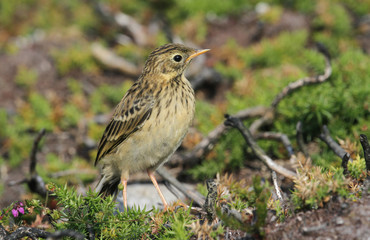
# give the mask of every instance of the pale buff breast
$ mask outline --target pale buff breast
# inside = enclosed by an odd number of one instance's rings
[[[154,107],[150,119],[144,125],[142,129],[134,133],[121,144],[118,151],[113,155],[108,157],[112,167],[117,173],[127,172],[127,174],[146,169],[155,169],[162,164],[167,161],[180,145],[188,130],[193,120],[195,108],[195,102],[193,92],[188,81],[185,88],[190,88],[185,96],[189,101],[185,101],[180,89],[175,89],[172,94],[172,100],[169,106],[165,101],[161,101],[159,106]]]

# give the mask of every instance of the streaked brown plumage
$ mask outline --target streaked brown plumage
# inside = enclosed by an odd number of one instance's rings
[[[162,164],[168,160],[181,143],[193,119],[195,106],[194,92],[184,74],[185,69],[193,58],[209,50],[197,50],[178,44],[167,44],[156,49],[150,54],[140,77],[128,91],[115,109],[112,119],[106,128],[99,145],[95,164],[102,164],[102,177],[97,187],[97,191],[104,197],[108,195],[116,196],[120,180],[124,186],[123,195],[124,205],[127,210],[126,188],[129,174],[146,169],[163,202],[166,210],[167,204],[160,190],[152,172]]]

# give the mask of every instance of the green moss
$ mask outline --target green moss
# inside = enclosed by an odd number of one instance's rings
[[[11,29],[16,19],[21,22],[22,21],[27,19],[28,18],[21,13],[23,13],[31,10],[33,5],[35,4],[35,0],[20,0],[16,1],[1,1],[0,4],[0,26],[1,24],[5,29],[14,33],[15,29]]]
[[[249,48],[238,52],[238,56],[246,63],[246,66],[256,68],[269,67],[279,65],[288,62],[293,62],[299,57],[301,49],[304,48],[308,34],[307,31],[303,31],[287,32],[282,32],[280,35],[273,39],[265,39]]]
[[[367,176],[366,171],[366,164],[365,159],[360,157],[361,156],[357,156],[355,160],[354,158],[352,163],[350,160],[348,163],[348,171],[352,178],[353,178],[359,181],[363,181],[366,177]]]
[[[317,16],[313,22],[313,27],[317,29],[318,31],[313,32],[313,38],[315,41],[324,43],[328,47],[330,51],[333,56],[338,56],[340,52],[349,48],[357,45],[356,41],[354,41],[351,38],[353,34],[351,19],[349,14],[346,10],[341,4],[334,1],[327,0],[325,1],[320,1],[319,6],[316,11]]]
[[[241,79],[243,75],[243,74],[242,70],[237,67],[233,66],[228,66],[222,63],[216,63],[215,68],[216,70],[226,78],[233,79]]]
[[[46,174],[47,173],[52,173],[60,171],[66,170],[69,168],[70,164],[65,162],[62,162],[58,156],[56,154],[52,153],[48,153],[46,156],[46,163],[44,166]]]
[[[137,65],[143,65],[145,61],[145,57],[149,54],[146,53],[146,49],[133,43],[129,44],[121,45],[119,45],[115,48],[115,52],[120,56],[124,57],[125,59],[126,60]]]
[[[6,110],[2,108],[0,108],[0,126],[4,126],[8,125],[8,115]],[[0,138],[4,138],[8,136],[8,132],[7,129],[9,128],[0,128]]]
[[[178,212],[174,214],[171,214],[169,220],[172,224],[171,225],[171,229],[167,230],[163,236],[162,235],[160,239],[175,239],[173,238],[184,240],[190,239],[192,235],[191,231],[186,227],[189,226],[191,222],[190,216],[190,207],[189,210],[182,209]]]
[[[128,90],[127,83],[119,87],[113,85],[103,84],[99,87],[99,91],[103,94],[108,103],[114,105],[118,104],[124,95],[127,90]],[[131,85],[131,83],[128,84]]]
[[[52,55],[56,63],[57,68],[59,73],[63,75],[73,71],[80,71],[86,73],[95,74],[99,72],[99,68],[92,55],[88,44],[84,43],[75,43],[75,44],[66,49],[53,50]]]
[[[33,140],[32,135],[26,133],[17,127],[21,127],[21,125],[14,125],[8,127],[7,133],[8,149],[8,153],[9,155],[7,160],[11,167],[15,167],[19,165],[19,164],[27,159],[29,159],[29,156],[32,145]]]
[[[110,107],[105,103],[104,95],[99,91],[94,91],[89,97],[90,109],[94,114],[98,114],[105,113],[110,111]]]
[[[59,208],[54,210],[48,210],[47,212],[59,220],[55,225],[56,230],[68,229],[72,229],[84,234],[88,233],[87,225],[92,225],[96,238],[103,239],[139,239],[144,238],[167,239],[189,239],[193,233],[189,227],[193,220],[190,214],[190,209],[179,208],[175,211],[162,212],[154,209],[149,211],[145,209],[134,207],[127,212],[115,212],[116,203],[109,197],[104,199],[97,196],[96,192],[89,190],[85,196],[78,195],[74,189],[63,187],[59,187],[54,184],[49,184],[49,189],[53,191],[59,203]],[[165,226],[163,223],[169,224],[171,228]]]
[[[201,131],[202,133],[207,134],[217,125],[223,122],[223,115],[217,107],[205,101],[200,100],[196,102],[196,123],[197,129]]]
[[[68,88],[71,92],[73,94],[82,94],[83,92],[82,85],[81,81],[80,83],[77,79],[72,78],[68,78],[67,81]]]
[[[369,59],[357,50],[351,50],[342,54],[340,57],[333,61],[333,75],[327,82],[316,86],[307,87],[304,91],[299,91],[299,94],[294,94],[282,101],[279,107],[279,112],[282,116],[281,120],[286,123],[291,122],[290,128],[294,129],[295,124],[299,121],[302,121],[306,137],[311,140],[321,132],[321,126],[324,124],[331,126],[331,134],[334,136],[344,137],[353,134],[352,129],[359,129],[366,122],[369,115],[369,109],[364,103],[369,102],[369,95],[367,94],[370,90],[370,86],[365,83],[366,77],[370,72],[364,65],[370,64]],[[284,126],[283,122],[278,126]],[[358,126],[359,121],[363,124]]]
[[[359,15],[365,15],[369,13],[370,6],[370,2],[366,0],[355,1],[353,0],[337,0],[338,3],[343,3],[344,6],[350,9],[350,11],[351,11]]]
[[[222,137],[215,147],[209,155],[206,160],[202,161],[199,165],[194,166],[193,168],[188,171],[194,178],[199,180],[203,180],[214,177],[217,173],[221,173],[227,170],[234,170],[238,169],[242,167],[245,159],[245,153],[246,145],[244,140],[239,132],[233,130],[229,133]]]
[[[70,127],[74,127],[78,125],[78,122],[82,119],[83,115],[83,113],[79,107],[72,103],[66,103],[63,107],[63,117],[59,125],[61,127],[64,129],[66,129]]]
[[[35,70],[31,69],[26,68],[28,67],[23,66],[19,66],[17,70],[17,73],[15,77],[15,83],[19,86],[29,88],[33,86],[37,82],[38,78],[38,74]]]
[[[206,0],[190,0],[186,1],[176,0],[176,6],[183,14],[179,16],[190,16],[195,15],[201,13],[205,13],[221,15],[225,15],[228,13],[232,13],[236,15],[240,13],[244,10],[251,6],[244,1],[240,0],[224,1],[220,0],[216,0],[211,2]],[[174,13],[172,13],[172,17],[175,18]]]
[[[24,119],[28,124],[31,129],[33,128],[38,131],[44,128],[47,130],[49,130],[53,129],[54,125],[53,121],[52,120],[52,107],[49,101],[43,96],[39,94],[31,92],[29,96],[29,101],[31,108],[29,113],[28,114],[30,115],[23,115]]]
[[[93,122],[92,122],[88,124],[88,137],[96,141],[99,141],[102,136],[103,133],[106,126],[97,124]]]
[[[297,209],[306,208],[317,208],[321,206],[330,200],[332,196],[337,195],[344,197],[348,197],[350,192],[349,185],[348,187],[349,180],[344,177],[342,168],[336,168],[332,167],[324,172],[320,167],[312,166],[306,166],[299,170],[299,174],[295,181],[295,188],[292,195],[292,200],[295,205]]]
[[[265,22],[273,24],[280,20],[281,16],[282,16],[283,12],[284,9],[280,6],[271,6],[269,10],[261,15],[260,18],[260,20],[265,21]]]

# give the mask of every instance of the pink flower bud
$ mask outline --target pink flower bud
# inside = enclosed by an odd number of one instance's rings
[[[17,210],[16,209],[12,209],[12,213],[15,218],[18,217],[19,214]]]
[[[22,214],[24,214],[24,208],[23,207],[19,207],[18,209],[17,207],[18,212]]]

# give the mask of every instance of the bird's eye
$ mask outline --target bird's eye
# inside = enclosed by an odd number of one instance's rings
[[[173,57],[174,61],[179,62],[182,60],[182,56],[180,55],[176,55]]]

